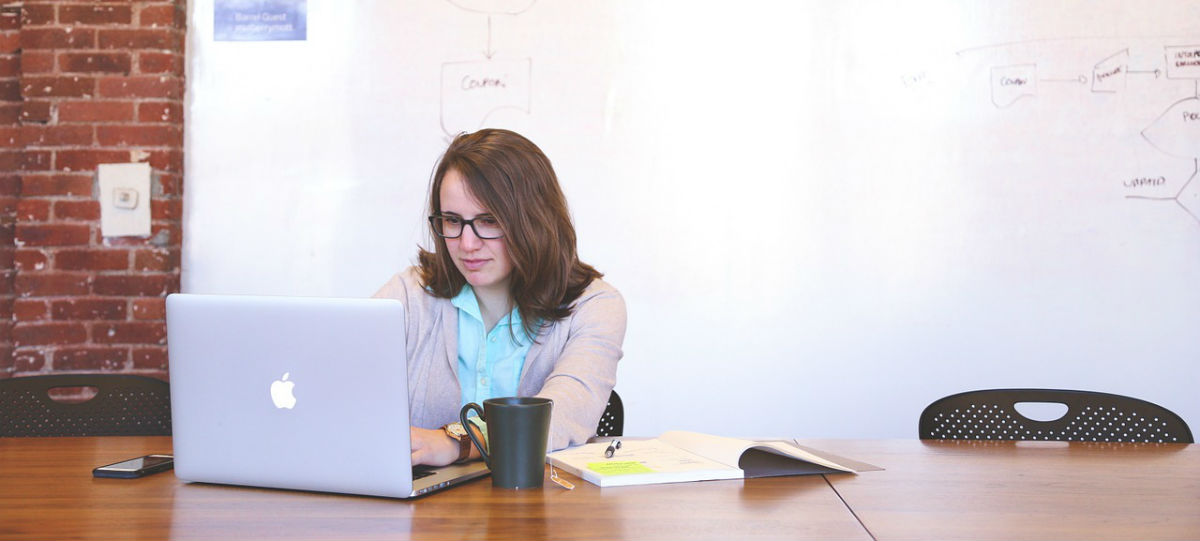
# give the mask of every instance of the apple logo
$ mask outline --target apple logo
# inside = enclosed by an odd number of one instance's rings
[[[290,373],[285,373],[280,380],[276,380],[271,384],[270,389],[271,399],[276,407],[282,409],[292,409],[296,403],[296,399],[293,393],[295,383],[288,380]]]

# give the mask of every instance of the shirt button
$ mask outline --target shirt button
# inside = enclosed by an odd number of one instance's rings
[[[481,378],[480,379],[480,383],[481,385],[486,386],[488,383],[488,379],[485,377]]]
[[[496,336],[492,336],[490,341],[494,343],[496,342],[497,338]]]

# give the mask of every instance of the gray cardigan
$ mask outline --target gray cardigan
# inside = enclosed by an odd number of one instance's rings
[[[519,395],[550,398],[554,402],[548,448],[555,450],[583,443],[594,434],[615,382],[617,363],[622,356],[622,346],[626,325],[626,308],[620,293],[605,281],[596,279],[575,302],[571,315],[541,330],[528,353],[518,386]],[[436,428],[458,420],[461,392],[457,376],[457,312],[448,299],[434,297],[421,286],[416,268],[410,268],[392,277],[374,296],[401,300],[405,304],[410,418],[411,425],[426,428]]]

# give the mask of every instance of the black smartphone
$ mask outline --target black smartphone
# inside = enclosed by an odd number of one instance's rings
[[[93,470],[94,477],[111,478],[138,478],[148,475],[168,470],[173,468],[173,455],[152,454],[104,466],[98,467]]]

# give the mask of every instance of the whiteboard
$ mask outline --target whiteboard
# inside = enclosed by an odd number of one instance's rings
[[[261,42],[213,42],[213,0],[189,2],[183,288],[187,292],[365,296],[415,259],[416,245],[427,242],[424,218],[430,174],[451,133],[488,126],[515,129],[538,143],[553,161],[572,207],[582,256],[623,292],[629,308],[629,327],[616,387],[625,399],[628,435],[683,429],[737,436],[915,437],[918,413],[935,398],[964,390],[1007,387],[1075,388],[1127,394],[1163,404],[1198,426],[1200,406],[1192,387],[1200,378],[1200,132],[1196,112],[1200,7],[1193,2],[752,2],[730,3],[514,0],[308,1],[306,40]]]

